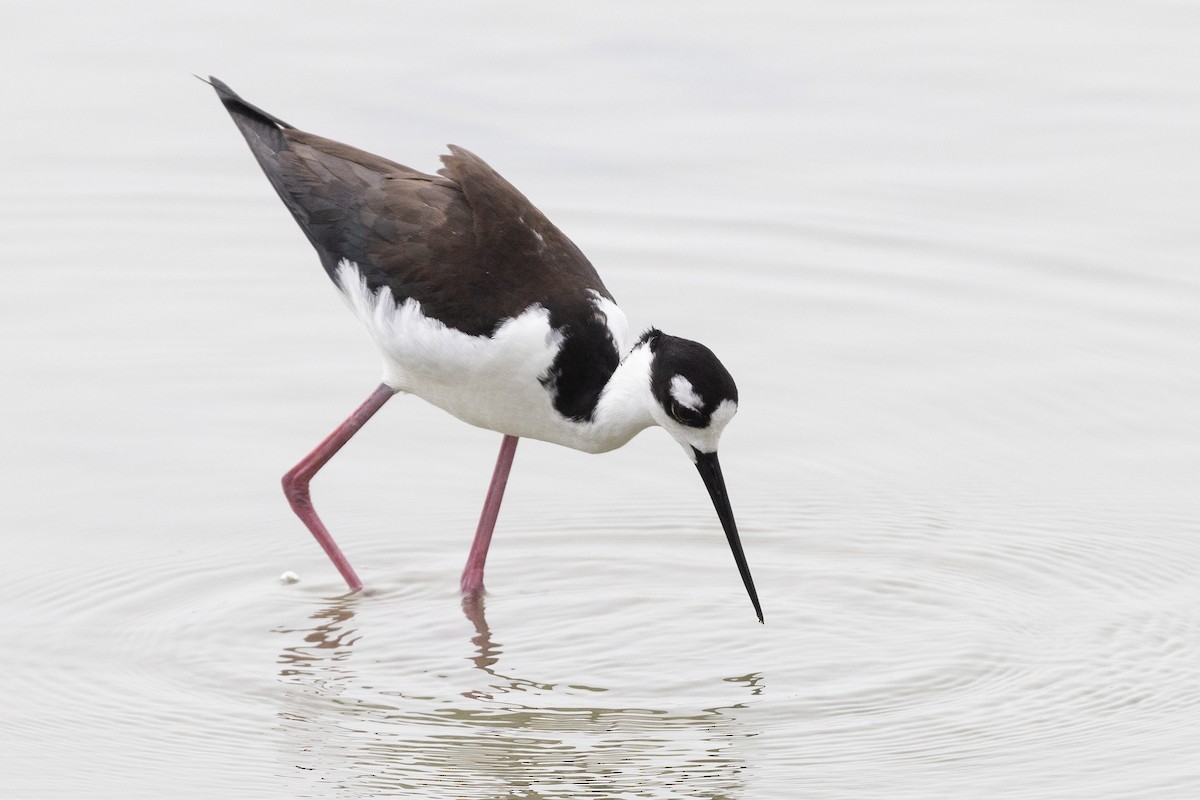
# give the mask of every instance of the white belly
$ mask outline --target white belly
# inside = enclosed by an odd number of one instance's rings
[[[354,264],[343,261],[337,273],[342,292],[384,355],[384,382],[397,390],[412,393],[468,423],[505,434],[538,439],[593,452],[620,445],[597,441],[593,426],[564,418],[553,406],[553,398],[539,380],[549,372],[562,340],[562,334],[550,327],[548,310],[536,304],[514,318],[506,320],[490,337],[467,335],[423,314],[419,302],[410,299],[397,306],[386,287],[375,294],[367,288]],[[604,309],[612,327],[623,328],[624,318],[614,305],[607,303]]]

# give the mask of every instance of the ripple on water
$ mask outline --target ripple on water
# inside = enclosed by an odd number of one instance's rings
[[[72,796],[85,794],[97,775],[167,774],[180,781],[180,796],[211,796],[211,791],[244,789],[244,775],[275,771],[279,761],[272,745],[249,733],[271,729],[278,683],[269,666],[276,659],[271,631],[296,605],[333,603],[344,590],[335,573],[291,586],[280,585],[277,571],[263,570],[262,545],[273,538],[269,529],[245,529],[246,548],[126,549],[119,568],[85,569],[85,553],[67,553],[34,574],[21,575],[12,587],[30,610],[26,639],[9,649],[10,677],[24,687],[29,701],[13,704],[5,723],[10,735],[58,743],[60,752],[71,757],[70,768],[40,774],[38,790]],[[404,596],[421,596],[433,583],[415,569],[403,585],[382,585],[357,602],[403,602]],[[121,546],[121,534],[97,532],[106,554]],[[178,541],[203,541],[180,530]]]
[[[335,572],[318,558],[299,584],[281,585],[262,559],[228,551],[150,552],[129,557],[126,570],[81,572],[69,562],[20,586],[47,622],[32,648],[46,654],[46,666],[16,665],[31,693],[66,698],[70,717],[20,709],[7,720],[13,735],[78,740],[79,770],[46,776],[48,786],[82,792],[87,770],[126,775],[135,765],[213,789],[232,789],[246,771],[283,777],[287,796],[410,793],[429,797],[718,796],[789,796],[780,776],[803,776],[830,797],[910,796],[933,781],[946,793],[1003,793],[1020,775],[1060,776],[1021,794],[1051,798],[1092,769],[1131,795],[1148,784],[1143,765],[1170,756],[1178,771],[1157,770],[1167,786],[1185,779],[1200,698],[1194,522],[1164,505],[1153,522],[1116,504],[1079,515],[1074,506],[952,497],[849,496],[830,488],[823,502],[777,502],[744,525],[769,624],[754,623],[722,536],[704,507],[667,514],[653,491],[595,520],[552,509],[508,534],[497,554],[487,608],[461,607],[455,595],[458,541],[400,539],[353,528],[346,531],[371,590],[344,597]],[[244,535],[270,542],[275,531],[251,530]]]
[[[751,735],[736,715],[759,689],[754,675],[719,681],[702,694],[707,702],[723,696],[729,705],[693,705],[695,698],[676,693],[659,696],[533,675],[542,673],[587,675],[549,659],[536,659],[542,666],[523,671],[519,664],[508,665],[508,648],[491,629],[483,604],[465,603],[459,614],[470,624],[468,658],[463,658],[462,638],[447,648],[446,631],[394,630],[394,637],[360,641],[352,631],[377,628],[379,608],[331,606],[311,614],[312,625],[279,632],[301,645],[283,648],[279,728],[303,782],[336,776],[363,791],[413,791],[429,797],[568,796],[577,791],[660,797],[665,792],[682,792],[697,779],[720,791],[736,791],[745,765],[740,743]],[[415,618],[438,618],[417,609]]]
[[[839,788],[830,796],[901,796],[895,785],[937,785],[940,792],[1011,792],[1020,785],[1019,796],[1071,796],[1070,785],[1095,787],[1099,774],[1115,795],[1144,793],[1148,787],[1183,787],[1196,780],[1190,732],[1200,708],[1200,676],[1194,669],[1200,646],[1195,614],[1197,554],[1187,531],[1194,526],[1187,515],[1164,511],[1153,522],[1117,504],[1085,517],[1069,506],[1007,504],[992,507],[975,496],[957,512],[946,502],[935,516],[927,512],[937,504],[839,503],[805,520],[802,548],[808,565],[802,581],[813,607],[802,624],[809,658],[788,677],[765,669],[768,685],[789,684],[803,729],[801,747],[779,755],[807,774],[824,776]],[[1161,758],[1164,749],[1174,752],[1174,769],[1150,774],[1143,767]],[[1038,787],[1019,776],[1043,775]],[[838,531],[836,540],[814,531]],[[920,774],[928,783],[909,783]]]

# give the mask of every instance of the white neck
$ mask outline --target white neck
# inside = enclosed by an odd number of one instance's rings
[[[650,389],[650,369],[653,356],[648,345],[634,348],[618,366],[603,389],[591,422],[573,424],[579,436],[579,440],[568,445],[588,452],[601,453],[621,447],[640,431],[657,424],[651,412],[654,401]]]

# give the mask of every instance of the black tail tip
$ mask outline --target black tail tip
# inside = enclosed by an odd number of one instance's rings
[[[194,74],[197,79],[211,86],[217,93],[222,100],[230,100],[241,103],[245,101],[235,92],[225,83],[216,77],[211,75],[207,78]]]
[[[260,124],[272,127],[287,129],[295,129],[292,125],[245,100],[220,79],[210,75],[207,80],[197,75],[197,78],[213,87],[224,106],[236,119],[240,117],[249,118]]]

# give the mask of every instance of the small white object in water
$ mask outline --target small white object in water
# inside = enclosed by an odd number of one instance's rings
[[[290,571],[286,571],[281,574],[279,579],[282,584],[293,584],[299,582],[300,578],[295,572]]]

